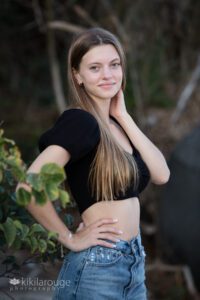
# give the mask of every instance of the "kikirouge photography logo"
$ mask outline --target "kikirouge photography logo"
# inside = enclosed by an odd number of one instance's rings
[[[57,287],[62,288],[71,286],[70,285],[70,280],[55,280],[47,279],[49,280],[43,279],[41,279],[37,277],[33,278],[28,277],[26,278],[23,277],[19,278],[13,278],[9,279],[10,289],[10,291],[26,291],[31,290],[36,291],[40,290],[41,291],[48,291],[53,290]]]

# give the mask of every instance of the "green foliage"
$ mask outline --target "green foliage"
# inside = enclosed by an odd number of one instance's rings
[[[31,200],[31,193],[25,190],[26,189],[19,188],[17,192],[17,203],[20,205],[24,206],[28,205]]]
[[[31,249],[31,253],[38,251],[43,254],[47,249],[49,245],[50,246],[48,250],[49,254],[55,252],[56,248],[56,244],[54,241],[57,236],[57,234],[53,232],[48,233],[40,224],[35,223],[30,226],[30,227],[25,224],[23,224],[18,220],[14,220],[9,217],[8,217],[4,223],[0,224],[0,230],[2,230],[4,234],[8,248],[12,246],[15,250],[18,250],[22,248],[22,245],[27,247]]]
[[[0,223],[0,228],[4,233],[8,247],[10,247],[13,243],[16,237],[16,235],[17,231],[13,221],[12,219],[8,217],[5,223],[1,224]]]
[[[48,199],[53,201],[59,198],[59,195],[65,193],[58,187],[66,178],[65,174],[64,169],[53,163],[48,163],[42,167],[40,173],[36,174],[37,173],[31,173],[27,174],[25,181],[31,188],[32,194],[34,197],[37,204],[44,205]],[[27,205],[31,200],[31,193],[22,188],[18,188],[16,195],[17,199],[17,203],[21,205]],[[69,198],[63,198],[62,196],[62,200],[63,208],[69,202]]]
[[[4,133],[3,129],[0,129],[0,175],[1,173],[0,180],[1,183],[3,180],[3,175],[5,170],[9,169],[10,172],[16,181],[24,181],[25,177],[25,166],[22,161],[20,156],[21,156],[19,151],[15,144],[15,142],[11,140],[4,137],[3,138],[3,133]]]
[[[30,250],[31,254],[37,253],[41,255],[54,254],[56,253],[58,247],[57,238],[57,233],[53,232],[49,232],[42,226],[34,221],[32,217],[27,213],[26,207],[30,202],[34,195],[37,205],[44,205],[48,200],[52,201],[59,200],[60,206],[64,208],[70,203],[69,194],[60,187],[61,183],[66,179],[66,176],[63,168],[53,163],[48,163],[42,167],[40,173],[27,173],[27,168],[21,159],[21,155],[19,150],[13,141],[4,137],[4,133],[2,129],[0,129],[0,211],[0,246],[5,253],[7,248],[13,249],[13,251],[26,248]],[[15,194],[15,190],[17,182],[22,183]]]

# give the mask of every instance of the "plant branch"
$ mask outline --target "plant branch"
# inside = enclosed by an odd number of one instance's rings
[[[172,123],[174,124],[177,122],[185,108],[187,104],[191,98],[192,94],[197,86],[198,82],[200,78],[200,56],[199,54],[196,66],[193,72],[189,81],[184,88],[177,103],[177,105],[175,110],[171,118]]]
[[[99,25],[88,13],[87,11],[83,9],[80,5],[74,5],[73,10],[74,8],[75,13],[90,25],[93,27],[98,27]]]
[[[68,32],[75,33],[83,31],[86,28],[72,24],[65,21],[48,21],[47,24],[47,28],[50,29],[56,29]]]
[[[49,57],[50,68],[51,72],[53,87],[56,102],[58,109],[58,110],[61,114],[65,109],[66,105],[65,102],[65,98],[62,86],[62,84],[59,67],[59,63],[57,58],[55,40],[54,32],[51,31],[53,30],[47,30],[47,46]],[[47,25],[47,29],[49,28],[48,25],[50,21],[51,21],[53,17],[52,0],[46,0],[46,7],[47,21],[48,19]]]

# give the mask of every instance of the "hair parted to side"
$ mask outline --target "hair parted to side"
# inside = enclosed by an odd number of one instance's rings
[[[95,196],[96,201],[107,200],[114,200],[121,192],[124,193],[131,180],[134,182],[133,187],[135,189],[138,185],[138,170],[137,165],[132,155],[127,152],[119,145],[101,116],[97,105],[93,99],[86,92],[83,85],[79,85],[74,75],[73,69],[78,71],[83,56],[92,48],[96,46],[110,44],[114,46],[119,55],[123,73],[122,88],[124,90],[126,81],[125,70],[125,57],[123,49],[119,41],[115,35],[104,29],[100,28],[91,28],[80,33],[76,36],[70,47],[68,55],[68,78],[71,95],[69,108],[80,108],[90,113],[94,116],[98,123],[100,131],[100,140],[95,157],[91,165],[88,184],[90,185],[92,196]]]

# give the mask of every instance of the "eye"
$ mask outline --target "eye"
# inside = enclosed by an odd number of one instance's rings
[[[92,66],[91,65],[90,70],[94,72],[98,72],[100,68],[99,66]]]
[[[114,63],[113,64],[112,62],[111,67],[115,69],[119,67],[120,65],[120,63],[116,62]]]

